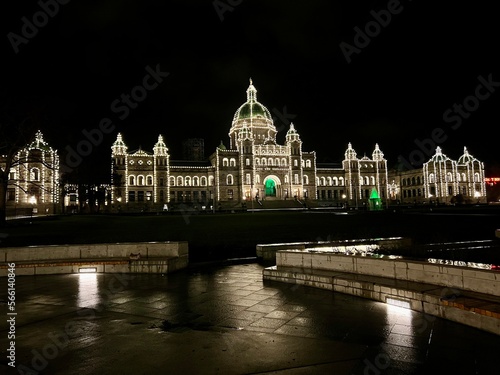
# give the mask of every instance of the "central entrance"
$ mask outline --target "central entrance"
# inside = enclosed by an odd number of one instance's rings
[[[266,177],[265,177],[263,181],[264,186],[263,193],[265,197],[272,198],[276,198],[281,199],[282,194],[281,187],[281,183],[280,178],[274,175],[270,175]]]
[[[276,195],[276,185],[273,179],[267,179],[265,183],[265,195],[269,197],[275,197]]]

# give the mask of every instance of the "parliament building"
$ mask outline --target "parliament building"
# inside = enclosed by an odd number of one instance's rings
[[[461,203],[486,203],[486,193],[484,165],[465,150],[457,161],[448,158],[438,146],[433,157],[420,168],[409,170],[390,169],[381,149],[375,144],[371,157],[365,156],[359,158],[351,143],[347,145],[342,162],[337,165],[318,164],[315,152],[304,149],[298,129],[292,122],[286,132],[284,144],[277,144],[277,131],[269,110],[257,100],[257,91],[251,81],[246,93],[246,100],[235,112],[229,132],[229,147],[221,143],[207,159],[200,157],[201,140],[195,140],[192,160],[173,160],[165,143],[164,137],[160,134],[151,152],[141,149],[129,152],[125,135],[119,133],[112,147],[111,159],[112,179],[110,186],[110,206],[113,211],[160,210],[195,208],[200,209],[235,209],[239,208],[300,207],[327,206],[362,208],[376,210],[394,204]]]
[[[96,186],[81,186],[61,183],[58,152],[49,145],[39,130],[33,140],[16,153],[9,175],[6,197],[7,214],[11,216],[65,212],[136,212],[182,210],[219,210],[327,207],[376,210],[395,205],[446,204],[468,204],[487,203],[484,164],[469,153],[466,147],[457,160],[450,158],[438,146],[434,155],[420,167],[414,169],[390,167],[379,145],[375,143],[371,156],[359,157],[350,142],[346,147],[343,160],[337,164],[318,164],[315,152],[304,149],[298,128],[290,122],[283,145],[276,142],[277,131],[269,110],[257,100],[257,91],[251,81],[246,93],[246,100],[235,112],[229,131],[228,147],[221,143],[210,156],[205,157],[203,139],[196,138],[184,142],[183,160],[172,159],[163,136],[159,135],[151,152],[144,150],[129,151],[126,137],[134,138],[134,134],[118,134],[111,148],[111,179]],[[0,166],[4,171],[6,158],[0,155]],[[83,196],[80,192],[94,192]]]

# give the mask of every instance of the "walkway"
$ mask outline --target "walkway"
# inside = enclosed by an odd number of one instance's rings
[[[462,374],[490,374],[498,372],[498,352],[500,337],[452,322],[368,300],[318,289],[275,282],[263,282],[261,264],[251,264],[190,268],[167,275],[148,275],[126,276],[107,274],[25,276],[16,278],[16,364],[45,374],[198,374],[432,374],[458,372]],[[6,287],[3,287],[0,304],[4,313],[0,326],[3,345],[0,363],[0,373],[8,373],[6,346],[7,328]],[[8,283],[3,277],[0,282]]]

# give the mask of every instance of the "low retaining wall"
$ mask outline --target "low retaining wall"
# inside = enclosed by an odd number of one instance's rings
[[[448,265],[438,265],[425,262],[396,259],[375,258],[296,250],[281,250],[276,253],[276,265],[263,269],[263,280],[284,282],[309,286],[357,296],[387,303],[391,300],[397,303],[406,303],[410,309],[446,319],[500,335],[500,271]]]
[[[331,241],[309,242],[282,243],[280,244],[258,244],[256,247],[256,257],[267,262],[274,262],[276,258],[276,252],[283,250],[305,250],[313,248],[342,247],[347,247],[359,245],[372,245],[377,246],[381,249],[397,249],[410,247],[412,243],[411,238],[397,237],[391,237],[387,238],[365,239],[345,240]]]
[[[364,257],[360,256],[348,256],[337,254],[301,251],[283,250],[276,253],[276,265],[279,266],[334,271],[383,277],[400,280],[431,284],[445,287],[454,288],[492,295],[500,296],[500,272],[491,270],[457,266],[427,263],[427,262],[398,259]]]
[[[8,275],[8,263],[15,263],[15,276],[29,275],[75,273],[79,273],[81,268],[95,268],[96,272],[109,273],[169,273],[188,266],[188,243],[184,241],[178,242],[169,242],[156,242],[66,245],[40,246],[0,248],[0,277]],[[140,257],[130,255],[140,253]]]

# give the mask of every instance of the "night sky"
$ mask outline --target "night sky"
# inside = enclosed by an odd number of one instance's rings
[[[151,151],[159,133],[163,134],[173,160],[182,158],[181,142],[188,138],[204,138],[207,157],[222,140],[228,146],[228,134],[234,112],[245,100],[250,77],[258,92],[258,100],[269,109],[279,130],[278,141],[282,142],[291,120],[302,137],[304,151],[317,151],[318,162],[341,162],[349,141],[360,156],[371,154],[377,142],[392,167],[400,156],[419,165],[421,155],[427,160],[437,144],[452,159],[458,159],[466,145],[471,154],[486,164],[487,175],[500,174],[498,150],[500,112],[500,60],[499,56],[500,24],[493,4],[417,1],[272,1],[240,0],[172,1],[72,0],[63,5],[51,0],[46,1],[49,15],[41,14],[43,1],[9,2],[9,8],[2,11],[2,72],[0,84],[4,112],[24,101],[35,108],[36,118],[48,142],[58,150],[64,163],[68,149],[75,149],[85,137],[82,131],[97,129],[103,119],[110,119],[109,131],[76,166],[84,171],[94,170],[92,178],[108,178],[111,145],[120,131],[130,150],[141,148]],[[142,96],[125,110],[123,96],[132,93]],[[145,90],[144,77],[154,70],[159,81],[147,80]],[[35,32],[26,22],[41,25]]]

